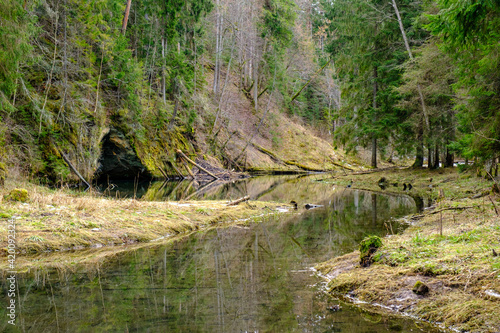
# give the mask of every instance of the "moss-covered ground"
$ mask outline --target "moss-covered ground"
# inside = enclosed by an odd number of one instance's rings
[[[0,188],[0,256],[5,258],[7,254],[9,224],[15,224],[16,248],[20,255],[16,259],[17,268],[23,265],[23,256],[32,254],[79,249],[148,242],[186,233],[203,228],[247,219],[276,212],[277,203],[257,202],[244,202],[237,205],[228,205],[226,201],[153,202],[129,199],[118,199],[104,198],[96,193],[85,193],[64,189],[50,189],[28,183],[14,183],[8,182],[4,188]],[[10,200],[8,195],[15,187],[26,188],[29,197],[26,202]],[[2,260],[0,268],[5,268],[8,260]]]
[[[447,169],[434,171],[407,169],[393,169],[370,174],[338,176],[324,180],[345,185],[352,183],[352,187],[394,193],[403,193],[403,183],[412,183],[412,189],[404,191],[415,197],[425,197],[433,199],[433,206],[405,219],[411,224],[403,233],[384,238],[383,245],[374,255],[374,262],[370,267],[362,268],[359,263],[359,252],[354,252],[318,265],[317,269],[329,280],[329,289],[331,293],[383,306],[394,311],[412,315],[460,331],[485,332],[500,332],[500,231],[500,197],[490,192],[493,182],[477,176],[473,173],[458,173],[456,169]],[[413,290],[418,281],[429,287],[429,292],[419,296]],[[387,187],[383,191],[378,184],[382,177],[386,178]]]

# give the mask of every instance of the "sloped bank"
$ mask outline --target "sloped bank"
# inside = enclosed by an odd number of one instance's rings
[[[317,269],[329,280],[329,291],[334,295],[381,306],[386,310],[413,316],[459,331],[484,332],[500,332],[500,256],[500,234],[499,197],[491,195],[473,199],[468,197],[479,196],[474,192],[487,193],[492,183],[467,175],[460,175],[453,171],[435,173],[407,170],[387,175],[392,179],[411,179],[417,186],[417,191],[434,191],[445,195],[432,208],[406,218],[412,225],[401,234],[383,238],[383,245],[373,256],[374,264],[364,269],[360,264],[360,255],[357,251],[318,265]],[[360,175],[354,182],[352,186],[367,187],[373,186],[371,181],[364,182]],[[429,187],[429,176],[433,176],[434,187]],[[372,180],[380,175],[367,175],[366,180]],[[413,178],[418,172],[423,177]],[[446,197],[454,197],[447,201]]]

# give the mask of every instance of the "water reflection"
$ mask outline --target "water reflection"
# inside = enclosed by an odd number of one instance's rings
[[[128,181],[118,181],[99,185],[101,192],[105,195],[118,198],[140,198],[151,201],[159,201],[168,200],[172,201],[183,200],[221,200],[238,198],[248,195],[254,200],[290,201],[290,194],[294,193],[300,197],[307,188],[320,188],[325,190],[331,187],[319,182],[313,182],[310,180],[320,176],[313,175],[311,176],[299,175],[283,175],[281,176],[262,176],[243,179],[231,182],[216,181],[205,183],[200,183],[188,180],[163,182],[159,181],[135,183]],[[290,193],[285,190],[292,190]]]
[[[328,195],[320,196],[315,202],[323,204],[323,208],[308,210],[300,208],[300,215],[274,215],[266,217],[261,223],[250,223],[202,232],[164,244],[118,254],[105,260],[99,267],[78,267],[62,270],[34,270],[29,274],[20,276],[21,307],[16,330],[20,332],[271,332],[399,332],[433,331],[428,328],[419,329],[411,320],[398,319],[370,314],[343,303],[340,312],[327,311],[327,306],[333,301],[325,296],[309,266],[355,249],[359,241],[367,234],[386,235],[389,231],[386,226],[391,218],[414,212],[415,202],[409,197],[387,196],[346,189],[334,191],[329,187]],[[10,329],[3,320],[0,327],[4,331]],[[0,313],[5,319],[5,306]],[[392,222],[394,229],[398,228],[397,222]],[[302,203],[307,195],[301,194]],[[318,192],[316,187],[306,188]]]

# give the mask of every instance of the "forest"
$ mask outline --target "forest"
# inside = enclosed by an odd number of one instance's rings
[[[0,268],[2,295],[0,313],[0,331],[132,331],[303,332],[307,331],[360,332],[500,332],[500,196],[498,168],[500,151],[500,0],[87,0],[0,0]]]
[[[252,139],[245,141],[241,136],[270,135],[277,150],[284,138],[269,126],[276,112],[325,133],[326,140],[335,147],[351,152],[364,148],[371,150],[371,167],[381,160],[414,159],[413,166],[421,168],[426,160],[430,168],[451,166],[458,159],[494,174],[500,149],[498,30],[499,3],[492,1],[329,1],[273,0],[240,2],[227,0],[208,1],[98,0],[83,3],[69,0],[9,1],[0,4],[0,73],[0,163],[21,168],[24,173],[54,182],[72,177],[60,154],[66,154],[85,177],[91,178],[99,173],[99,161],[106,137],[114,134],[115,141],[123,140],[153,177],[172,172],[175,148],[215,156],[227,166],[245,169],[244,155]],[[235,118],[233,110],[250,113],[255,117]],[[242,134],[238,129],[252,126],[252,132]]]

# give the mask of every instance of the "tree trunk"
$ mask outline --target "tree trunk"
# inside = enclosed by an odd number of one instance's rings
[[[162,38],[162,97],[165,108],[166,106],[166,73],[165,54],[165,46],[166,42],[164,38]],[[153,60],[154,62],[154,57]]]
[[[220,63],[219,59],[220,55],[220,40],[221,36],[220,11],[220,1],[218,0],[216,2],[216,38],[215,59],[215,68],[214,72],[213,89],[213,93],[216,95],[218,92],[218,86],[219,82],[218,81],[220,69]]]
[[[445,163],[444,167],[453,167],[454,165],[454,154],[450,152],[451,151],[447,148],[446,147],[446,152]]]
[[[430,144],[428,146],[428,161],[427,165],[428,169],[432,169],[433,168],[432,159],[433,161],[432,148]]]
[[[434,158],[433,168],[436,169],[438,169],[440,166],[439,146],[437,142],[435,145]]]
[[[377,109],[377,95],[378,87],[377,76],[378,76],[377,72],[377,68],[375,65],[373,75],[374,82],[373,85],[373,109],[375,113]],[[372,154],[371,165],[373,168],[377,168],[377,138],[376,134],[371,134],[373,135],[372,140]],[[376,116],[374,119],[375,123],[377,121]]]
[[[399,25],[402,36],[404,40],[405,47],[408,53],[410,59],[413,59],[413,55],[410,47],[408,41],[401,17],[395,0],[392,0],[392,4],[394,9],[395,10]],[[417,84],[417,89],[420,99],[424,118],[427,130],[429,131],[430,129],[430,125],[424,98],[420,84]]]
[[[253,94],[255,111],[258,111],[258,70],[257,61],[257,56],[255,56],[253,66],[253,80],[254,82],[253,87],[254,89]]]
[[[423,140],[423,125],[421,120],[418,127],[416,140],[417,140],[416,152],[416,156],[415,161],[412,166],[412,167],[417,168],[422,168],[423,166],[424,155]]]
[[[446,143],[445,150],[444,167],[453,167],[454,165],[454,154],[450,152],[450,151],[448,147],[449,143],[455,140],[455,126],[456,128],[454,121],[455,118],[454,111],[450,109],[447,115],[447,121],[449,125],[451,128],[448,135],[447,135],[445,143]]]
[[[122,28],[121,30],[122,34],[125,34],[128,21],[129,14],[131,5],[131,0],[127,0],[126,8],[125,10],[124,17],[122,23]]]
[[[377,168],[377,138],[374,136],[372,139],[372,154],[371,165],[373,168]]]

